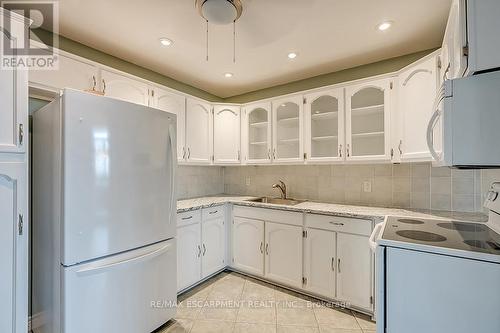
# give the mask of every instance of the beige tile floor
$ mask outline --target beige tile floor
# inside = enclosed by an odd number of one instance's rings
[[[314,299],[232,272],[224,272],[180,296],[176,318],[154,332],[157,333],[286,333],[375,333],[375,324],[367,316],[348,310],[335,307]]]

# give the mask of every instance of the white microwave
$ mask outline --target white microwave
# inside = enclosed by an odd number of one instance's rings
[[[442,46],[441,55],[442,80],[458,78],[500,68],[500,0],[453,0],[450,11]]]
[[[427,130],[427,142],[436,166],[444,166],[460,168],[500,168],[500,71],[496,71],[445,81],[444,85],[440,92],[435,104],[435,110],[429,122]]]

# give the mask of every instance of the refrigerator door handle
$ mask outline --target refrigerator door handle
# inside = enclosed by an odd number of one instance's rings
[[[90,265],[90,267],[83,268],[76,271],[77,275],[87,275],[100,273],[111,269],[117,266],[144,261],[155,257],[163,253],[168,251],[173,248],[173,244],[169,243],[161,247],[144,254],[139,255],[135,257],[130,258],[123,260],[118,260],[114,262],[100,265]]]
[[[170,211],[172,215],[177,212],[176,205],[175,182],[176,176],[175,172],[177,156],[175,137],[174,132],[175,130],[173,125],[170,121],[169,128],[169,147],[171,155],[170,158],[170,176],[171,192]],[[172,221],[176,222],[175,221],[175,215]]]

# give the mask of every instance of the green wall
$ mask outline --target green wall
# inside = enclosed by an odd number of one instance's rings
[[[145,68],[135,64],[110,55],[65,37],[59,35],[59,48],[68,52],[145,79],[177,90],[212,102],[241,103],[245,103],[258,100],[339,83],[392,72],[396,71],[432,52],[437,49],[427,50],[352,68],[313,77],[263,89],[231,97],[225,99]],[[43,41],[49,44],[52,39],[51,33],[43,30],[38,29],[36,33]]]
[[[406,66],[436,50],[437,49],[431,49],[411,54],[393,58],[373,63],[331,73],[321,75],[280,85],[251,92],[227,98],[224,101],[228,103],[245,103],[258,100],[320,87],[354,80],[387,73],[394,72]]]

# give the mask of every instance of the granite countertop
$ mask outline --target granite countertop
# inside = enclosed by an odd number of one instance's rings
[[[479,222],[486,222],[488,217],[482,213],[465,213],[459,212],[437,211],[405,209],[374,207],[323,203],[308,201],[292,206],[263,203],[248,201],[257,198],[248,196],[232,196],[220,195],[218,196],[211,196],[189,199],[179,200],[177,203],[177,211],[178,213],[230,203],[235,205],[275,209],[300,212],[347,217],[351,217],[371,219],[377,222],[381,221],[387,216],[399,216],[419,218],[439,218]]]

